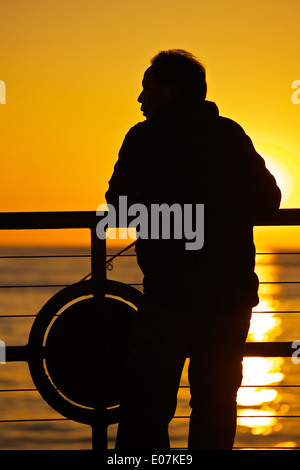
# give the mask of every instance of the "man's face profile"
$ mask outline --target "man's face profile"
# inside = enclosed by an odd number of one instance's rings
[[[149,118],[156,114],[156,112],[171,102],[179,98],[178,87],[175,81],[165,85],[160,85],[157,80],[153,65],[146,70],[142,83],[143,89],[141,93],[138,98],[138,102],[142,104],[141,110],[146,118]]]

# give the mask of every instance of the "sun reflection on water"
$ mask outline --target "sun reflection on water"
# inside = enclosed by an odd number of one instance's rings
[[[249,431],[254,435],[267,435],[281,430],[282,426],[278,421],[275,414],[281,414],[287,412],[286,405],[280,405],[280,395],[277,388],[271,386],[279,383],[285,378],[282,372],[283,358],[245,357],[243,363],[243,386],[238,390],[237,403],[239,408],[238,417],[238,425],[241,433]],[[275,315],[276,303],[272,294],[278,291],[278,284],[264,285],[263,292],[260,292],[260,302],[253,310],[252,318],[247,341],[253,342],[275,341],[280,331],[281,320]],[[268,263],[258,265],[257,270],[260,279],[267,279],[270,281],[275,281],[277,277],[276,268],[268,259]]]

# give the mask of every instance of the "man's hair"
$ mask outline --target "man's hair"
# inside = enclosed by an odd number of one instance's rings
[[[207,89],[205,68],[193,54],[182,49],[173,49],[169,50],[161,51],[151,59],[151,63],[156,73],[156,81],[162,86],[173,82],[177,83],[179,91],[182,97],[187,98],[200,98],[201,100],[205,100]]]

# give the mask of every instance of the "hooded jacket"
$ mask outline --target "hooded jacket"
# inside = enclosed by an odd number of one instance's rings
[[[186,204],[204,204],[204,246],[199,250],[186,250],[185,239],[138,239],[136,245],[138,262],[144,274],[144,291],[165,298],[176,297],[184,302],[192,296],[200,298],[202,303],[209,302],[212,297],[225,304],[257,305],[258,280],[255,272],[255,249],[253,241],[253,221],[255,216],[269,214],[277,210],[280,204],[281,194],[274,178],[266,168],[264,159],[256,152],[251,140],[236,122],[220,116],[216,103],[179,100],[163,108],[154,116],[134,126],[125,137],[106,195],[106,201],[117,208],[119,195],[127,196],[128,204],[141,203],[150,209],[152,204],[180,204],[183,210]]]

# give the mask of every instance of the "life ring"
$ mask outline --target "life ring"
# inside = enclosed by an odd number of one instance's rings
[[[120,394],[120,378],[122,361],[129,331],[142,295],[137,289],[122,283],[110,280],[102,281],[87,280],[68,286],[57,293],[42,307],[31,328],[28,343],[28,362],[31,375],[38,390],[47,403],[65,417],[78,422],[92,425],[99,416],[106,425],[118,422]]]

